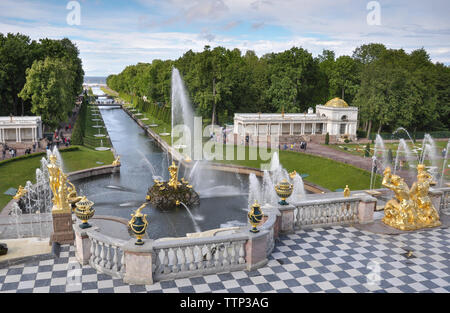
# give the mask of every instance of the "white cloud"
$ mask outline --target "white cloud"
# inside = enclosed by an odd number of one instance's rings
[[[177,0],[158,1],[154,0],[135,0],[145,8],[139,10],[131,5],[115,10],[105,1],[105,12],[93,11],[90,1],[82,1],[82,26],[70,27],[65,24],[65,0],[59,5],[21,0],[1,0],[0,5],[0,32],[19,32],[29,35],[32,39],[69,37],[78,45],[87,75],[100,75],[119,72],[127,65],[139,62],[151,62],[153,58],[176,59],[188,50],[201,51],[205,45],[216,46],[220,45],[230,48],[239,48],[244,54],[246,50],[253,50],[260,56],[269,52],[278,52],[296,46],[302,46],[315,55],[320,54],[323,49],[333,49],[337,55],[350,54],[359,45],[372,42],[380,42],[391,48],[403,48],[408,51],[423,47],[429,52],[433,60],[448,63],[450,59],[450,23],[448,17],[450,3],[445,0],[414,1],[398,0],[381,0],[381,26],[369,26],[366,21],[366,5],[368,1],[354,0],[333,1],[329,0],[303,1],[289,0],[281,1],[259,0],[197,0],[193,1]],[[283,35],[269,35],[263,39],[253,37],[254,32],[262,33],[272,25],[287,30]],[[243,22],[250,26],[246,32],[242,30]]]

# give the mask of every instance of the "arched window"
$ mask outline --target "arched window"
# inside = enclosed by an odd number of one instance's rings
[[[344,121],[348,119],[347,116],[348,115],[344,115],[341,117],[342,118],[340,119]]]

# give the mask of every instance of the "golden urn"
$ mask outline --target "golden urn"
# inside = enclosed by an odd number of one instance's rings
[[[248,214],[248,218],[250,223],[252,227],[252,229],[250,229],[250,232],[254,233],[258,233],[259,231],[257,228],[261,221],[263,216],[261,208],[261,206],[256,199],[253,205],[252,205],[249,213]]]
[[[281,205],[286,205],[290,204],[285,200],[289,197],[290,197],[293,191],[293,184],[289,183],[286,179],[284,179],[274,187],[277,194],[281,199],[282,200],[278,203]]]
[[[88,220],[92,218],[94,216],[95,212],[95,210],[91,207],[95,204],[93,202],[89,200],[84,196],[83,196],[81,200],[76,203],[75,214],[82,222],[83,223],[78,226],[83,229],[90,228],[91,226],[88,222]]]
[[[137,240],[135,244],[136,245],[143,245],[145,241],[142,241],[142,239],[145,234],[146,230],[148,226],[148,222],[146,218],[148,214],[143,214],[141,213],[142,209],[149,203],[143,203],[135,212],[135,214],[131,214],[132,217],[128,224],[128,225],[135,236],[136,236]]]

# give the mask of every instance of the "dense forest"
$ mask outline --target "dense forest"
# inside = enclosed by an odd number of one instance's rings
[[[450,68],[440,63],[433,63],[425,49],[418,49],[408,53],[401,49],[388,49],[382,44],[373,43],[357,47],[351,56],[336,57],[333,51],[325,50],[318,57],[314,57],[305,48],[295,47],[280,53],[269,53],[259,58],[253,51],[248,51],[243,55],[240,50],[205,46],[204,51],[196,53],[190,50],[177,60],[154,60],[150,63],[141,63],[126,67],[119,75],[110,75],[107,79],[108,86],[122,95],[137,97],[145,97],[148,101],[162,103],[170,107],[170,84],[172,67],[177,67],[182,75],[197,113],[210,122],[221,124],[232,122],[234,112],[305,112],[310,107],[324,103],[334,97],[339,97],[360,109],[360,129],[368,133],[376,131],[392,131],[398,127],[403,127],[414,130],[448,130],[450,117]]]
[[[31,41],[29,37],[21,34],[10,34],[4,35],[0,32],[0,115],[28,115],[32,114],[41,116],[45,125],[52,127],[58,126],[60,122],[67,120],[69,114],[75,105],[76,97],[81,93],[84,75],[78,48],[67,38],[61,40],[43,39],[36,41]]]

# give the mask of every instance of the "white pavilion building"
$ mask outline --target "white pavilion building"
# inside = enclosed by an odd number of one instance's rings
[[[0,143],[7,143],[26,142],[31,143],[38,142],[43,136],[42,125],[42,121],[40,116],[9,116],[7,117],[0,117]]]
[[[298,141],[315,141],[319,142],[323,141],[327,132],[330,136],[330,141],[335,141],[341,138],[355,139],[358,119],[358,108],[349,106],[343,99],[335,98],[329,101],[324,105],[317,105],[315,111],[311,108],[305,113],[270,113],[266,114],[260,113],[235,113],[233,130],[236,142],[243,145],[247,139],[250,145],[260,142],[270,142],[269,136],[279,136],[279,143],[292,143]]]

